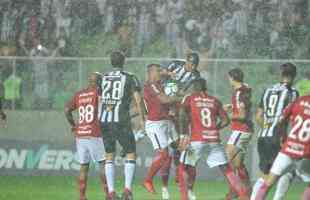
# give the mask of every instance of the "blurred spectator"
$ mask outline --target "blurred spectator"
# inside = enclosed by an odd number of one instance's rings
[[[6,41],[6,42],[10,40],[15,39],[16,32],[15,29],[15,24],[18,14],[18,12],[16,8],[12,8],[10,3],[8,3],[2,8],[1,13],[2,11],[2,15],[1,34],[1,41]]]
[[[36,45],[35,43],[40,37],[40,33],[44,32],[43,31],[44,24],[44,20],[39,11],[37,7],[32,7],[23,20],[23,26],[26,28],[22,29],[25,31],[26,38],[23,39],[28,39],[30,42],[31,48],[35,46]]]
[[[32,61],[33,65],[33,72],[34,90],[33,88],[34,96],[34,100],[33,104],[34,108],[41,109],[47,109],[50,107],[49,96],[49,77],[48,64],[50,61],[49,59],[45,59],[42,57],[52,57],[56,56],[56,55],[60,49],[65,47],[65,41],[63,40],[58,41],[58,46],[52,51],[48,50],[45,46],[44,47],[38,39],[35,44],[37,45],[29,51],[21,40],[21,47],[23,48],[27,55],[29,55]]]
[[[22,79],[14,73],[13,73],[3,82],[4,90],[4,103],[6,108],[13,109],[20,109],[22,104],[21,91],[22,83]]]

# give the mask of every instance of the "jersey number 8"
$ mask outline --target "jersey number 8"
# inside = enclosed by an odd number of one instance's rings
[[[209,108],[202,108],[200,112],[200,116],[202,125],[207,128],[209,128],[210,127],[212,122],[211,121],[211,112]]]
[[[94,117],[94,106],[92,105],[88,105],[84,106],[80,106],[78,110],[79,110],[79,123],[83,123],[84,122],[89,123],[93,121]]]
[[[310,139],[310,119],[308,119],[304,121],[302,117],[299,114],[295,119],[295,124],[292,129],[289,135],[289,137],[293,139],[297,139],[302,142],[308,142]]]

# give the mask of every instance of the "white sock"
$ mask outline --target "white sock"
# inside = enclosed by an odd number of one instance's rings
[[[289,172],[280,177],[277,184],[276,190],[274,195],[273,200],[283,200],[289,188],[291,182],[293,178],[293,174]]]
[[[129,189],[130,191],[132,188],[132,184],[135,172],[136,161],[134,160],[126,160],[125,163],[124,171],[125,173],[125,188]]]
[[[115,171],[114,162],[112,161],[106,161],[105,166],[105,171],[107,182],[108,189],[109,193],[114,192],[114,177]]]
[[[263,178],[259,178],[255,183],[252,188],[252,192],[250,200],[255,200],[255,198],[259,189],[260,189],[260,186],[264,183],[264,179]]]

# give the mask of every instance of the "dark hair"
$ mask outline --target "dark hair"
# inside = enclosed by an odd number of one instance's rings
[[[296,77],[297,73],[297,69],[295,65],[291,63],[285,63],[280,66],[281,72],[281,76],[284,77],[289,77],[293,79]]]
[[[207,89],[207,84],[206,80],[202,78],[199,78],[192,81],[192,86],[195,91],[206,91]]]
[[[244,76],[243,71],[239,68],[233,68],[235,69],[231,69],[228,73],[230,77],[234,80],[239,82],[243,82],[244,78]]]
[[[199,57],[198,53],[192,52],[193,53],[188,53],[186,57],[186,60],[192,62],[194,66],[195,64],[196,68],[199,64]]]
[[[125,60],[125,55],[120,51],[113,51],[111,55],[110,56],[111,63],[113,67],[122,68],[124,64]]]
[[[160,65],[159,64],[151,63],[152,64],[148,64],[147,67],[147,71],[151,71],[149,70],[153,67],[157,67],[160,68]]]

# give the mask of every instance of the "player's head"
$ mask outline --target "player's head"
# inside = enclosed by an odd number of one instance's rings
[[[125,56],[123,52],[119,51],[113,51],[110,56],[111,65],[116,68],[122,68],[125,62]]]
[[[293,82],[297,74],[297,69],[295,65],[291,63],[285,63],[280,66],[281,74],[281,81],[284,82],[285,82],[291,85],[292,83],[293,85]]]
[[[159,76],[161,76],[160,73],[161,69],[160,71],[160,65],[158,64],[151,63],[153,64],[149,64],[147,67],[148,80],[151,81],[159,81],[161,77]]]
[[[192,89],[194,92],[198,92],[207,91],[207,83],[205,79],[201,78],[197,79],[195,79],[192,83]]]
[[[244,79],[244,75],[243,71],[239,68],[235,68],[231,69],[228,73],[228,75],[230,83],[232,86],[236,84],[237,83],[243,83]]]
[[[188,53],[186,56],[186,70],[191,71],[197,68],[199,64],[199,55],[197,53],[193,52],[192,53]]]
[[[101,80],[102,82],[101,75],[102,77],[101,73],[97,72],[94,72],[90,73],[90,74],[88,78],[88,82],[90,83],[88,83],[90,87],[97,87],[101,86]]]

